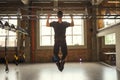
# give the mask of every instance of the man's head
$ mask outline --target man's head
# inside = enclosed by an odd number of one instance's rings
[[[62,11],[58,11],[57,14],[57,15],[58,18],[62,18],[63,16],[63,12]]]

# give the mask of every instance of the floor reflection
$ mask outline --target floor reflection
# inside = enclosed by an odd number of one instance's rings
[[[65,69],[61,73],[57,68],[57,66],[53,63],[47,63],[45,64],[26,64],[22,65],[22,64],[18,66],[12,65],[9,66],[9,73],[6,73],[4,68],[5,67],[0,64],[0,80],[120,80],[120,72],[115,69],[117,68],[113,67],[110,67],[103,65],[99,63],[80,63],[82,64],[78,63],[66,63],[65,65]]]
[[[8,73],[6,73],[5,80],[19,80],[19,72],[15,70],[13,71],[12,71]]]

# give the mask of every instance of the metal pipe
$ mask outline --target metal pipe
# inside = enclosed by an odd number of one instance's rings
[[[89,17],[91,18],[87,17],[82,17],[80,18],[73,18],[75,19],[120,19],[120,17],[118,18],[117,17],[111,18],[106,18],[94,17]],[[20,20],[35,20],[44,19],[48,19],[46,18],[28,18],[30,19],[26,18],[22,19],[24,18],[20,18]],[[12,20],[17,20],[19,18],[1,18],[5,20],[11,19]],[[49,18],[52,19],[58,19],[56,18]],[[71,19],[69,18],[62,18],[65,19]]]
[[[84,6],[80,6],[82,7],[57,7],[59,9],[76,9],[87,8],[85,7],[90,8],[101,8],[99,9],[108,8],[112,8],[110,9],[114,8],[112,9],[118,8],[119,10],[120,6],[88,6],[90,7]],[[6,8],[7,9],[14,8],[14,9],[18,8],[16,9],[20,8],[21,9],[31,8],[35,9],[33,8],[38,9],[51,9],[56,8],[54,6],[52,7],[42,7],[36,6],[32,6],[20,7],[22,6],[14,7],[3,7],[1,6],[0,8],[2,9]]]
[[[5,16],[9,16],[7,17],[12,16],[27,17],[36,17],[43,16],[47,16],[47,14],[34,15],[23,15],[11,14],[0,14],[1,17]],[[97,16],[95,17],[100,16],[120,16],[120,15],[111,15],[113,14],[109,15],[90,15],[78,14],[73,14],[73,16]],[[62,15],[65,16],[70,16],[68,14],[64,14],[66,15]],[[53,16],[58,16],[56,14],[54,15],[50,15]]]

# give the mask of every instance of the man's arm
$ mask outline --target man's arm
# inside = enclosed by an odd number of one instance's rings
[[[70,15],[71,19],[70,27],[71,25],[73,27],[74,26],[73,15]]]
[[[50,14],[48,14],[48,16],[46,24],[47,27],[50,27],[49,18],[50,18]]]

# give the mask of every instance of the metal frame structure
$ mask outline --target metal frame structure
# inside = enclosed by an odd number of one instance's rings
[[[58,10],[62,10],[67,13],[69,14],[70,13],[71,13],[71,12],[69,12],[67,11],[71,11],[72,8],[72,10],[72,14],[84,13],[84,15],[78,15],[76,16],[81,16],[83,20],[84,19],[92,19],[90,18],[95,19],[120,19],[120,14],[113,15],[109,15],[105,14],[106,15],[101,15],[96,13],[92,14],[94,13],[88,14],[88,8],[89,9],[94,10],[92,9],[97,10],[101,9],[108,10],[108,8],[110,12],[110,10],[114,11],[112,10],[117,11],[120,13],[120,6],[115,6],[117,7],[112,6],[108,7],[102,6],[98,6],[94,5],[90,7],[85,6],[81,7],[44,7],[32,6],[18,7],[20,8],[16,7],[17,8],[13,7],[0,7],[1,12],[2,11],[0,15],[1,20],[2,18],[2,16],[19,16],[21,20],[23,18],[21,17],[26,17],[26,20],[28,17],[29,20],[40,19],[39,16],[41,16],[45,14],[43,12],[43,11],[47,11],[53,13],[54,13]],[[3,11],[9,10],[10,9],[14,9],[18,11],[19,13],[20,14],[16,13],[16,15],[6,14],[8,15],[1,14],[5,12]],[[38,15],[33,13],[35,12],[32,11],[32,9],[41,11],[41,13],[43,13],[42,15]],[[20,10],[23,10],[29,13],[30,13],[35,15],[28,14],[26,15],[22,15],[20,12]],[[109,18],[109,16],[112,16],[115,18]],[[108,16],[107,18],[103,18],[106,16]],[[85,14],[86,12],[87,14]],[[11,17],[10,19],[12,19]]]

